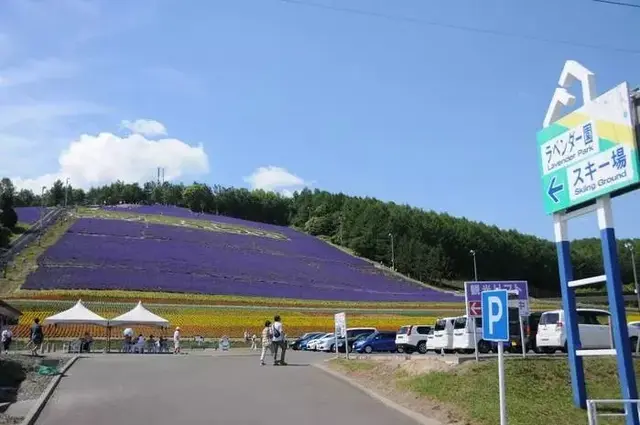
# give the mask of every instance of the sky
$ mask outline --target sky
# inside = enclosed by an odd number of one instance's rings
[[[536,139],[566,59],[577,60],[596,74],[598,94],[628,80],[631,87],[640,86],[640,9],[584,0],[517,2],[510,0],[197,0],[182,2],[166,0],[43,1],[3,0],[0,7],[0,173],[11,177],[18,186],[38,190],[58,178],[69,178],[73,186],[86,188],[118,179],[143,182],[155,177],[156,167],[164,167],[166,180],[267,189],[289,194],[306,186],[411,205],[552,239],[552,217],[544,215]],[[639,191],[613,200],[617,237],[640,237],[637,214],[640,209]],[[569,233],[572,238],[599,236],[594,215],[571,221]],[[571,88],[581,105],[580,86]]]

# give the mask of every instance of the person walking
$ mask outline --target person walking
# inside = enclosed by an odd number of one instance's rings
[[[2,350],[6,351],[5,352],[9,351],[12,340],[13,335],[11,330],[8,328],[6,328],[2,331],[1,336]]]
[[[174,347],[174,354],[180,354],[180,340],[181,336],[180,333],[180,327],[176,327],[176,328],[173,335]]]
[[[31,349],[32,353],[32,356],[37,356],[43,342],[44,336],[42,328],[39,318],[36,317],[30,331],[30,340],[29,345],[32,345]]]
[[[274,322],[271,326],[272,340],[272,347],[274,359],[274,366],[281,365],[288,365],[285,361],[286,344],[284,337],[284,328],[282,324],[281,319],[279,315],[274,315]],[[278,349],[281,349],[280,360],[278,360]]]
[[[261,353],[260,362],[261,366],[265,365],[264,359],[267,350],[271,350],[272,341],[271,340],[271,321],[267,320],[262,331],[261,338]]]
[[[254,334],[252,334],[251,339],[251,350],[257,350],[257,336]]]

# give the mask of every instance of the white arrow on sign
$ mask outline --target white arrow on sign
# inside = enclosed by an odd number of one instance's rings
[[[481,306],[481,302],[477,301],[472,301],[470,302],[469,303],[469,314],[472,316],[481,316],[482,314]]]

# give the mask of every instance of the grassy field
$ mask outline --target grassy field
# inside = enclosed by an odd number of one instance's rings
[[[136,221],[141,221],[151,224],[162,224],[195,229],[231,233],[250,235],[286,240],[288,238],[279,232],[262,230],[252,227],[233,224],[222,223],[204,219],[178,217],[161,215],[141,214],[135,212],[121,211],[105,210],[89,208],[79,208],[75,215],[81,218],[97,218]]]
[[[537,359],[532,361],[507,361],[505,368],[505,380],[507,388],[507,411],[510,425],[530,425],[533,417],[539,423],[561,423],[567,425],[582,425],[586,423],[586,412],[573,406],[567,359]],[[404,383],[418,394],[446,403],[455,399],[456,407],[462,410],[467,417],[482,425],[494,424],[499,416],[497,366],[497,361],[480,363],[454,372],[435,372],[411,379]],[[620,398],[615,359],[596,359],[590,358],[585,360],[586,381],[588,385],[588,397],[597,399]],[[607,423],[624,423],[619,419]],[[640,365],[640,362],[636,361],[636,371]]]
[[[572,425],[584,425],[587,419],[585,410],[573,406],[567,359],[509,359],[505,366],[505,379],[507,391],[507,412],[509,425],[529,425],[533,423],[542,423]],[[493,425],[498,422],[499,412],[497,361],[487,361],[478,363],[470,362],[447,371],[436,371],[411,377],[401,372],[396,372],[395,382],[399,391],[408,391],[430,403],[435,403],[466,423],[476,425]],[[589,358],[584,361],[589,398],[604,399],[619,399],[620,395],[615,360],[608,358]],[[369,361],[343,361],[337,364],[353,376],[376,375],[379,365]],[[615,418],[599,418],[599,424],[624,424],[623,419]],[[640,366],[640,361],[635,361],[636,372]]]

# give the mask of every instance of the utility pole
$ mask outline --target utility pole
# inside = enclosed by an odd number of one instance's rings
[[[64,204],[65,208],[67,207],[68,203],[68,196],[69,182],[69,178],[66,178],[65,193],[65,199]]]
[[[477,265],[476,258],[476,251],[472,249],[471,251],[470,249],[470,253],[473,257],[473,261],[474,277],[474,281],[478,281]]]

